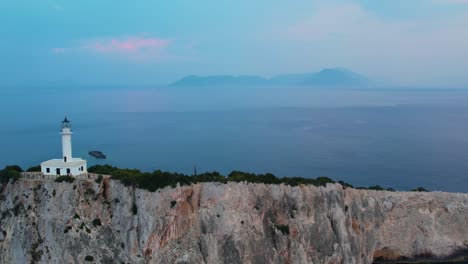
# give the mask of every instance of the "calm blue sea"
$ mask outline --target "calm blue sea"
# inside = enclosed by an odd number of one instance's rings
[[[196,88],[123,88],[116,90],[100,88],[63,89],[26,88],[0,88],[0,167],[10,164],[18,164],[26,168],[48,159],[61,157],[60,121],[66,116],[73,122],[73,155],[88,159],[90,164],[109,163],[117,166],[151,170],[158,169],[188,173],[192,173],[195,165],[198,172],[215,170],[225,173],[235,170],[258,172],[271,172],[279,176],[330,177],[337,180],[344,180],[358,186],[380,185],[405,190],[419,186],[434,190],[468,192],[468,91],[456,90],[441,91],[416,89],[408,90],[317,90],[293,87],[268,88],[236,87]],[[102,150],[109,158],[103,162],[88,156],[89,150]]]

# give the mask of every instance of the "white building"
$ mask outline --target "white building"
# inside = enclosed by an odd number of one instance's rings
[[[61,132],[62,138],[62,149],[63,155],[62,159],[54,159],[46,161],[41,164],[41,172],[45,175],[67,175],[74,176],[87,173],[87,164],[86,160],[79,158],[72,158],[72,147],[71,136],[72,134],[70,121],[66,117],[62,122],[62,128]]]

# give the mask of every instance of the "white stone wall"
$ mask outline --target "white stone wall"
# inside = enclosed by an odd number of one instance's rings
[[[64,176],[67,175],[68,175],[67,170],[68,169],[70,169],[70,174],[74,176],[87,173],[87,166],[86,161],[83,165],[77,166],[72,167],[72,166],[67,167],[63,166],[62,167],[46,166],[41,166],[41,172],[45,175],[57,175],[57,169],[60,169],[60,175]],[[83,171],[79,168],[83,167]],[[49,168],[49,172],[47,172],[47,168]]]

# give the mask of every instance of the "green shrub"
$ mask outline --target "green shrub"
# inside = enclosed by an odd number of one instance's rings
[[[354,186],[350,184],[343,181],[338,181],[338,183],[345,187],[350,188],[354,188]]]
[[[171,208],[175,207],[177,203],[175,200],[173,201],[171,201]]]
[[[280,232],[284,235],[289,235],[289,226],[287,225],[275,225],[275,228],[280,231],[282,231]]]
[[[31,250],[29,252],[31,256],[32,261],[31,261],[32,263],[39,262],[41,260],[43,253],[43,251],[41,250],[38,251],[37,249],[39,246],[43,241],[39,239],[38,242],[34,243],[31,247]]]
[[[55,181],[56,182],[64,182],[73,183],[75,180],[75,178],[71,176],[60,176],[56,178]]]
[[[19,173],[24,171],[20,166],[16,165],[7,165],[4,169],[8,171],[11,170],[11,171],[15,171],[19,172]]]
[[[428,190],[422,187],[419,187],[410,191],[414,192],[430,192]]]
[[[26,212],[24,205],[20,202],[14,206],[13,211],[14,215],[17,216],[24,212]]]
[[[101,225],[101,220],[98,218],[97,218],[93,220],[92,223],[94,227],[101,226],[102,224]]]
[[[80,216],[76,213],[75,212],[74,219],[80,219]]]
[[[88,172],[93,173],[99,174],[112,175],[115,171],[119,170],[119,169],[110,165],[96,165],[88,168]]]
[[[98,178],[94,181],[99,184],[102,182],[103,176],[102,175],[98,175]]]
[[[89,255],[88,254],[85,258],[85,261],[90,261],[88,262],[94,261],[94,257],[93,257]]]
[[[0,183],[5,184],[9,182],[11,179],[14,182],[20,178],[20,173],[24,171],[19,166],[15,165],[8,165],[10,166],[6,166],[3,170],[0,170]]]
[[[39,165],[30,167],[25,171],[30,172],[39,172],[41,171],[41,167],[42,166]]]
[[[385,189],[378,185],[374,185],[376,186],[371,186],[366,189],[370,190],[374,190],[381,191],[385,190]]]
[[[96,194],[95,190],[91,188],[87,188],[84,194],[88,197],[89,196],[94,196]]]
[[[89,168],[88,171],[93,173],[111,175],[112,179],[118,180],[127,186],[131,186],[147,190],[153,192],[159,189],[167,187],[175,187],[178,183],[182,186],[204,182],[217,182],[221,183],[234,182],[262,183],[267,184],[283,184],[291,186],[308,185],[321,186],[325,186],[330,183],[332,184],[336,182],[327,177],[310,178],[296,177],[286,177],[280,178],[270,173],[260,174],[238,171],[232,171],[228,176],[224,176],[218,172],[208,172],[189,176],[184,174],[168,172],[157,170],[150,172],[142,172],[136,169],[122,169],[109,165],[97,165]],[[343,181],[338,181],[341,185],[347,188],[353,188],[366,190],[391,191],[396,191],[391,188],[386,189],[378,185],[367,187],[356,187]],[[136,215],[136,205],[133,205],[132,210]],[[423,187],[421,190],[425,190]]]

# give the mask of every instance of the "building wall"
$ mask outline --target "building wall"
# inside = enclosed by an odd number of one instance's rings
[[[72,167],[65,166],[59,167],[45,166],[41,166],[41,172],[45,175],[57,175],[56,169],[60,169],[60,175],[64,176],[66,175],[70,175],[67,173],[67,169],[70,169],[70,174],[74,176],[87,173],[87,166],[86,161],[83,165]],[[83,166],[83,171],[80,170],[81,166]],[[50,169],[48,173],[47,171],[47,167],[48,168]]]

